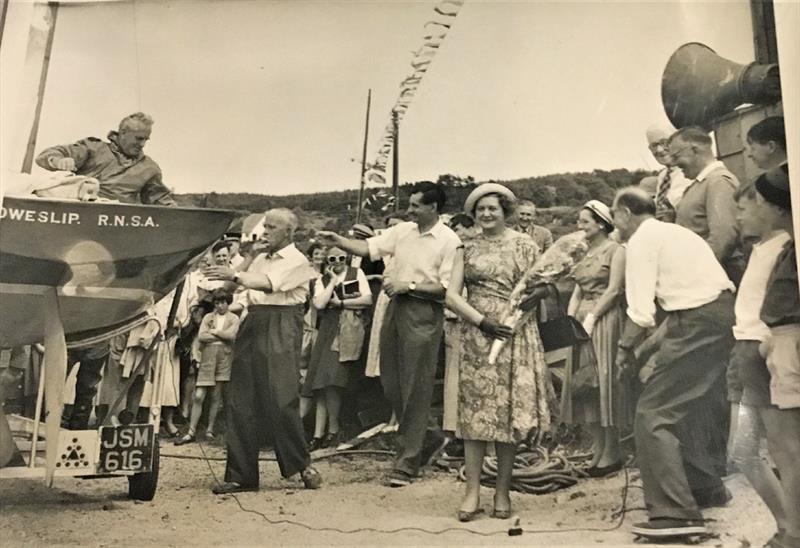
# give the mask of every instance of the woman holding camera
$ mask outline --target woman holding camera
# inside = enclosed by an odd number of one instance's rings
[[[315,433],[310,447],[311,451],[324,447],[338,445],[340,438],[339,414],[341,406],[341,395],[349,379],[348,365],[358,360],[363,346],[365,327],[361,311],[371,305],[372,297],[366,277],[360,269],[347,266],[347,253],[340,248],[332,247],[327,252],[325,274],[315,282],[312,304],[319,312],[319,329],[310,357],[308,371],[302,392],[303,397],[314,397],[316,402]]]

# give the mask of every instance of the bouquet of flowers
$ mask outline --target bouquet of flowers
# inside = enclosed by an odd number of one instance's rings
[[[514,329],[523,324],[531,312],[528,307],[523,306],[533,287],[538,284],[553,283],[571,271],[575,264],[581,260],[586,253],[588,248],[584,234],[581,230],[561,237],[546,251],[541,255],[519,281],[513,290],[503,310],[501,323]],[[497,339],[492,344],[488,360],[490,366],[495,363],[506,341]]]

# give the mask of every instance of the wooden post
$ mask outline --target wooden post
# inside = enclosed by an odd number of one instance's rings
[[[399,187],[399,168],[398,164],[399,160],[399,129],[398,112],[395,110],[392,111],[393,135],[393,150],[392,173],[393,194],[395,199],[394,206],[394,212],[399,211],[400,206]]]
[[[49,23],[39,79],[37,97],[32,125],[22,166],[22,172],[27,174],[31,172],[39,125],[47,77],[55,32],[58,9],[58,3],[52,2],[47,5],[48,12],[45,18]]]
[[[363,209],[363,205],[365,185],[366,159],[369,127],[370,106],[371,100],[371,89],[368,90],[365,129],[362,156],[359,188],[357,210],[356,222],[360,224]]]
[[[45,397],[47,414],[45,420],[46,444],[46,466],[45,481],[48,486],[52,486],[58,455],[59,438],[63,405],[63,390],[65,382],[67,365],[67,351],[64,330],[60,315],[57,290],[54,286],[46,289],[43,295],[43,309],[45,328],[45,334],[44,338],[45,352],[42,365],[45,378]]]

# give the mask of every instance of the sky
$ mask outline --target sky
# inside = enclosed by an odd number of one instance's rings
[[[162,166],[165,182],[177,192],[248,192],[286,194],[357,188],[359,179],[367,90],[373,89],[368,161],[374,156],[402,80],[411,73],[412,52],[421,46],[425,22],[433,19],[435,2],[177,0],[62,6],[59,13],[36,150],[90,136],[104,137],[124,115],[142,109],[156,120],[146,152]],[[660,97],[661,74],[671,53],[686,42],[702,42],[727,59],[744,64],[754,60],[749,2],[466,1],[426,75],[400,127],[400,182],[433,179],[444,172],[496,181],[560,172],[621,168],[657,168],[645,145],[644,130],[653,123],[666,122]]]

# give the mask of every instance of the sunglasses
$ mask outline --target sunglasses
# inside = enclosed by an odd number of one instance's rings
[[[340,256],[331,256],[327,257],[327,262],[332,264],[341,262],[345,262],[346,258],[347,258],[345,254]]]

